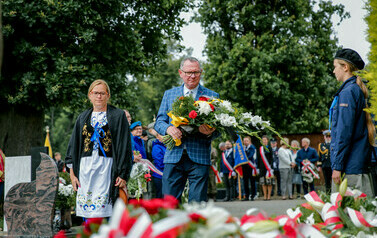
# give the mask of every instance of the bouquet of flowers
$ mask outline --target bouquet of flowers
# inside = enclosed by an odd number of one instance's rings
[[[190,96],[182,96],[173,101],[172,109],[167,115],[172,119],[171,124],[176,127],[181,129],[185,133],[192,133],[200,126],[204,124],[211,128],[215,128],[221,132],[226,132],[234,134],[235,131],[241,134],[245,134],[256,137],[260,140],[262,139],[258,135],[258,131],[266,129],[277,135],[282,139],[279,133],[273,129],[268,121],[263,121],[260,116],[253,115],[249,112],[243,113],[228,101],[202,96],[197,102]],[[180,139],[174,139],[169,135],[163,136],[163,143],[171,150],[174,146],[178,146],[182,143]]]
[[[173,196],[168,196],[163,199],[141,200],[131,200],[127,207],[121,200],[117,201],[114,208],[114,212],[108,224],[102,224],[97,234],[92,234],[92,238],[107,237],[146,237],[150,238],[154,237],[158,238],[167,237],[180,237],[184,238],[205,237],[217,238],[224,237],[244,237],[248,238],[259,237],[324,237],[321,233],[312,226],[307,224],[300,224],[296,222],[297,218],[291,218],[286,215],[271,217],[255,208],[248,210],[241,220],[232,216],[228,211],[223,208],[217,207],[212,203],[200,203],[186,204],[182,207],[178,207],[178,202]]]
[[[318,171],[315,165],[308,160],[304,160],[302,163],[303,166],[302,167],[301,174],[303,178],[304,181],[308,183],[312,183],[314,180],[315,179],[320,179],[318,172]]]
[[[339,187],[339,192],[328,195],[322,192],[317,193],[313,191],[305,195],[307,202],[293,209],[288,209],[287,213],[289,217],[298,217],[298,223],[303,223],[311,225],[324,234],[334,237],[341,237],[346,234],[348,235],[343,237],[377,237],[377,200],[372,198],[368,198],[365,194],[360,191],[355,189],[353,190],[347,187],[347,179],[345,179]]]
[[[150,171],[147,165],[142,163],[135,163],[132,167],[129,181],[127,183],[127,189],[130,195],[135,197],[138,199],[141,197],[142,193],[147,191],[147,184],[151,179]]]
[[[56,208],[61,210],[66,209],[73,207],[76,203],[76,194],[70,181],[70,179],[68,173],[63,172],[59,172],[59,185],[57,197],[55,203]]]

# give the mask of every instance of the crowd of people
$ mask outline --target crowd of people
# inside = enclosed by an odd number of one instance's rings
[[[184,84],[165,91],[155,122],[144,128],[140,121],[132,122],[130,113],[107,104],[110,98],[110,86],[103,80],[96,80],[89,86],[88,95],[93,107],[80,114],[76,121],[68,147],[65,161],[74,188],[77,192],[76,214],[85,218],[111,216],[113,203],[126,187],[133,164],[148,160],[153,162],[156,168],[164,173],[153,173],[153,197],[160,197],[170,194],[180,200],[187,183],[189,185],[188,202],[208,201],[208,197],[216,198],[215,179],[219,172],[226,189],[225,201],[230,201],[236,197],[237,191],[243,196],[243,200],[251,200],[257,198],[259,189],[264,200],[269,201],[274,194],[281,195],[281,199],[293,199],[294,187],[300,195],[302,185],[304,193],[314,190],[313,178],[318,178],[318,170],[322,170],[325,175],[326,189],[334,191],[335,185],[340,183],[342,173],[348,180],[350,186],[360,189],[369,196],[373,196],[369,174],[371,149],[374,145],[375,131],[370,115],[364,110],[367,106],[367,90],[360,78],[355,76],[354,72],[364,67],[364,63],[358,53],[349,49],[342,49],[336,53],[334,61],[334,73],[338,81],[344,83],[338,91],[330,108],[329,121],[331,131],[326,131],[324,144],[319,147],[320,156],[310,145],[310,139],[302,138],[300,150],[298,141],[291,141],[291,147],[286,146],[288,139],[281,140],[280,149],[275,139],[263,136],[263,144],[256,149],[249,137],[243,138],[243,144],[248,160],[242,166],[244,173],[243,179],[234,179],[238,176],[234,166],[234,152],[231,140],[219,144],[220,154],[212,147],[213,141],[221,134],[214,128],[202,123],[192,134],[183,135],[182,131],[173,125],[167,113],[172,110],[173,101],[182,96],[190,96],[197,100],[202,96],[218,98],[219,94],[201,85],[200,81],[202,69],[197,58],[189,57],[182,60],[178,72]],[[168,150],[161,141],[164,135],[169,135],[175,140],[181,140],[181,144]],[[219,171],[213,165],[220,162]]]
[[[320,157],[314,148],[310,147],[310,140],[306,138],[301,139],[301,149],[298,140],[292,140],[289,149],[286,143],[289,143],[289,139],[280,140],[280,149],[275,138],[270,139],[266,135],[262,137],[263,144],[258,149],[253,145],[250,137],[246,136],[243,140],[244,149],[248,159],[251,163],[242,164],[243,176],[239,181],[237,176],[239,176],[234,168],[234,152],[232,143],[229,141],[219,143],[219,149],[223,152],[220,160],[220,174],[226,189],[226,193],[224,201],[230,201],[240,197],[244,201],[251,201],[258,199],[258,195],[263,195],[263,200],[270,200],[276,190],[276,196],[281,196],[282,200],[300,198],[301,194],[301,187],[303,187],[304,194],[314,190],[314,178],[317,168],[319,172],[323,166],[324,172],[330,162],[329,150],[320,150]],[[321,148],[328,148],[331,141],[331,133],[327,130],[323,132],[325,141],[318,146]],[[311,182],[307,182],[302,173],[310,167],[313,168],[313,173],[308,171]],[[325,179],[326,182],[325,187],[327,192],[330,192],[331,180]],[[258,170],[259,174],[253,172],[254,165]],[[295,188],[297,192],[296,198],[293,196]]]

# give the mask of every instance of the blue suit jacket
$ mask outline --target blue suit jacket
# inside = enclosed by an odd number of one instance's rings
[[[298,151],[297,154],[296,161],[299,165],[301,169],[302,165],[301,162],[306,159],[308,159],[311,163],[315,164],[314,163],[319,160],[319,157],[315,149],[309,146],[306,152],[304,148],[303,148]]]
[[[182,137],[182,144],[173,148],[172,150],[166,150],[164,159],[164,163],[178,163],[181,158],[185,146],[190,159],[194,162],[200,164],[207,165],[211,164],[210,156],[211,148],[211,141],[217,133],[213,133],[213,135],[207,138],[191,137]],[[176,87],[169,90],[165,91],[159,110],[156,121],[154,129],[161,135],[165,135],[168,127],[173,125],[169,122],[171,122],[171,118],[166,114],[172,110],[172,105],[175,100],[179,97],[184,95],[184,83],[180,87]],[[198,100],[200,96],[205,96],[218,98],[219,94],[204,87],[199,85],[198,91],[195,99]]]

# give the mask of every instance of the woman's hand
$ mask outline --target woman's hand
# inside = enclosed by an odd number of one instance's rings
[[[81,187],[80,183],[78,179],[74,174],[72,167],[70,170],[70,177],[71,181],[74,191],[78,191],[78,188]]]
[[[126,185],[126,181],[123,179],[119,177],[117,177],[115,186],[119,186],[119,188],[124,188]]]

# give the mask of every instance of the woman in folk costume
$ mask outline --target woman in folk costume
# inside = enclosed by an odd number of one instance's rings
[[[132,154],[129,125],[125,114],[122,110],[107,104],[110,97],[110,89],[107,83],[103,80],[95,80],[90,86],[88,92],[88,97],[93,106],[79,115],[73,130],[67,151],[66,165],[70,170],[70,177],[75,191],[77,191],[76,208],[76,215],[84,218],[105,217],[110,217],[112,214],[112,206],[119,195],[119,188],[124,188],[129,177],[131,168]]]
[[[258,158],[258,162],[260,173],[260,183],[262,186],[262,188],[264,196],[264,200],[270,200],[271,198],[272,187],[275,184],[274,179],[272,165],[273,160],[272,151],[271,147],[268,145],[269,141],[267,136],[263,136],[262,139],[263,144],[262,146],[258,148],[258,152],[257,154]]]

